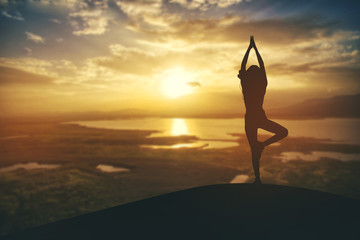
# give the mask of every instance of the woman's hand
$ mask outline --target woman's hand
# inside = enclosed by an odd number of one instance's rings
[[[250,47],[254,47],[255,48],[256,47],[255,43],[254,38],[253,36],[250,36]]]

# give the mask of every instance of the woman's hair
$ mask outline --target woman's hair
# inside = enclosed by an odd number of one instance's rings
[[[248,73],[259,72],[260,70],[260,68],[256,65],[251,65],[247,70],[246,72]]]
[[[259,67],[255,65],[253,65],[249,67],[246,71],[246,75],[251,78],[256,77],[258,77],[261,72]]]

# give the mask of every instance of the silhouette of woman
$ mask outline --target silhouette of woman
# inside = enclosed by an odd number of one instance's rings
[[[259,168],[261,155],[264,148],[265,147],[284,138],[288,135],[288,130],[282,126],[268,119],[262,106],[267,85],[267,79],[264,64],[255,44],[253,36],[250,36],[250,44],[244,56],[238,76],[241,81],[242,90],[246,109],[245,120],[245,130],[251,150],[252,156],[252,161],[255,177],[255,183],[261,183]],[[246,65],[249,53],[252,47],[255,50],[260,67],[253,65],[246,70]],[[257,136],[257,129],[260,128],[276,134],[263,142],[258,141]]]

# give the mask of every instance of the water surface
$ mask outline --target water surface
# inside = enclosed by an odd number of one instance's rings
[[[6,172],[13,171],[19,169],[33,170],[34,169],[52,169],[57,168],[61,165],[57,164],[39,164],[35,162],[36,163],[30,162],[32,163],[21,164],[23,163],[17,164],[16,164],[6,167],[0,168],[0,172]]]
[[[316,161],[321,159],[322,158],[329,158],[336,159],[342,161],[351,161],[360,160],[360,154],[351,154],[335,152],[319,151],[313,151],[309,153],[295,152],[282,152],[280,156],[279,157],[283,163],[296,160],[312,161]]]
[[[16,136],[12,136],[0,137],[0,140],[14,139],[23,138],[29,137],[29,135],[14,135]]]
[[[151,136],[172,136],[189,135],[196,136],[208,142],[219,140],[234,140],[237,138],[228,134],[231,133],[237,133],[244,134],[244,119],[240,118],[226,119],[205,119],[183,118],[143,118],[139,119],[120,119],[110,120],[88,121],[83,121],[71,122],[82,126],[107,129],[148,130],[157,130],[161,133],[155,133]],[[298,120],[273,120],[289,129],[289,136],[294,137],[309,137],[325,139],[330,139],[337,142],[357,144],[360,144],[360,119],[329,118],[327,119]],[[268,132],[260,129],[259,134],[268,134]]]
[[[247,175],[236,175],[232,181],[229,183],[245,183],[249,178],[249,176]]]
[[[99,164],[96,168],[102,171],[103,172],[111,173],[116,172],[130,172],[130,170],[126,168],[112,166],[112,165]]]

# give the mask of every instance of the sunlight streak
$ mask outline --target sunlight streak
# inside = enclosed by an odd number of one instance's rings
[[[186,121],[185,119],[180,119],[176,118],[172,120],[171,135],[173,136],[188,135],[189,133],[189,132]]]

